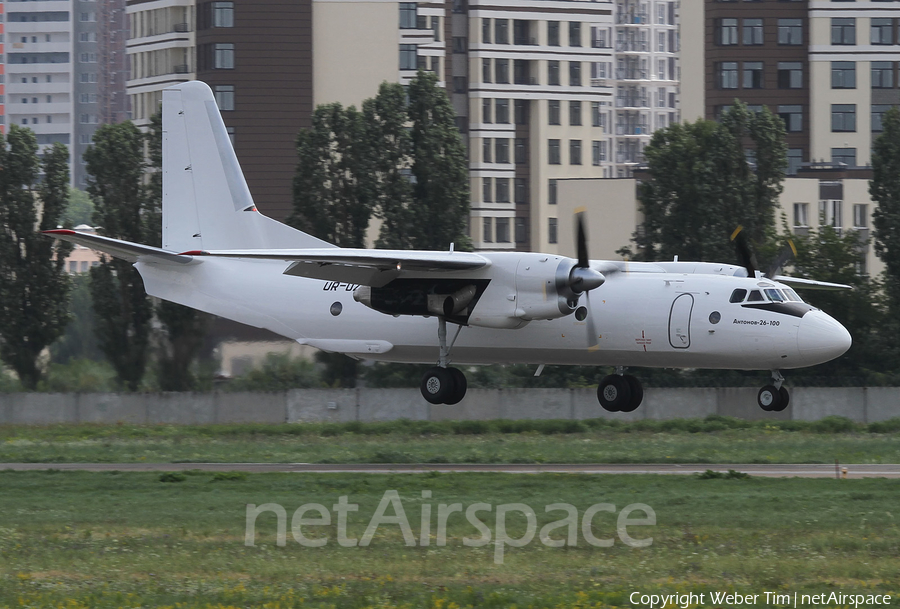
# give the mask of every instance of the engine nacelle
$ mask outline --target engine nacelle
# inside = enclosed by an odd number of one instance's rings
[[[538,254],[523,256],[519,263],[516,276],[517,298],[516,317],[527,320],[550,320],[570,315],[577,309],[580,295],[586,290],[598,287],[606,280],[602,274],[589,268],[576,267],[576,261],[570,258]]]

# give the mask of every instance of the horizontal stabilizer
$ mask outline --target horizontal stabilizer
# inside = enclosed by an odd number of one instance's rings
[[[139,258],[149,262],[159,262],[181,264],[186,264],[193,260],[192,256],[174,253],[159,248],[87,233],[66,229],[42,231],[46,235],[90,248],[133,263],[137,262]]]
[[[821,290],[828,290],[832,291],[841,290],[854,290],[853,286],[847,285],[813,280],[779,275],[774,277],[775,281],[800,289]]]
[[[490,266],[490,260],[477,254],[462,252],[444,252],[330,248],[325,249],[275,250],[241,250],[195,251],[184,252],[183,255],[278,260],[291,263],[284,274],[310,278],[380,287],[404,274],[419,273],[465,271]]]

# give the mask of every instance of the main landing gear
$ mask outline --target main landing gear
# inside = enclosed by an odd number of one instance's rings
[[[439,317],[439,325],[438,334],[440,346],[440,352],[439,365],[428,370],[424,376],[420,388],[423,396],[428,403],[452,405],[459,403],[465,396],[467,389],[467,381],[465,375],[457,368],[449,367],[449,353],[453,343],[448,346],[447,341],[447,334],[446,321],[444,317]],[[456,335],[457,337],[462,327],[458,327]]]
[[[604,409],[610,412],[632,412],[641,404],[643,397],[643,390],[640,381],[632,375],[624,375],[624,367],[618,367],[615,374],[609,375],[602,379],[598,387],[597,394],[599,402]]]
[[[772,372],[773,384],[767,385],[760,389],[758,393],[758,404],[762,410],[770,412],[780,412],[786,409],[790,401],[790,396],[788,390],[782,385],[784,378],[777,369]]]

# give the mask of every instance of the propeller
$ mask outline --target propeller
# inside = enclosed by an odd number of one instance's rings
[[[588,348],[596,347],[598,343],[597,333],[591,313],[590,296],[590,291],[602,285],[606,280],[604,275],[590,267],[587,245],[587,235],[585,223],[585,208],[579,208],[575,214],[575,221],[577,253],[577,262],[570,272],[569,277],[569,287],[574,294],[576,299],[584,292],[586,300],[586,306],[588,313],[586,318],[587,326],[587,338]]]
[[[731,241],[735,243],[738,257],[740,264],[746,268],[749,277],[754,277],[759,267],[756,257],[743,230],[743,226],[739,225],[731,235]],[[779,274],[782,268],[786,262],[797,255],[797,250],[792,240],[788,239],[787,245],[779,254],[762,275],[768,278],[772,278]]]

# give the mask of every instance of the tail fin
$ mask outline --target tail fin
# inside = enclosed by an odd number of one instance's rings
[[[163,248],[170,251],[230,249],[292,249],[334,247],[330,244],[260,214],[256,209],[211,90],[205,83],[193,81],[165,89],[163,93],[163,203]]]

